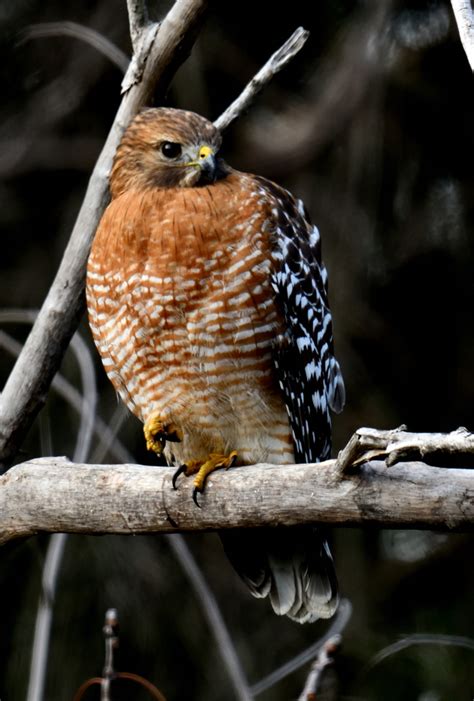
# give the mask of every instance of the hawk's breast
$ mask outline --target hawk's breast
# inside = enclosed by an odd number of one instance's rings
[[[268,460],[291,463],[293,456],[288,419],[275,378],[271,346],[282,325],[270,281],[272,267],[270,207],[250,176],[233,174],[209,187],[127,192],[112,201],[100,225],[93,246],[88,271],[88,302],[92,330],[108,375],[131,410],[144,421],[152,410],[183,427],[184,443],[172,446],[179,459],[202,457],[201,453],[237,450],[243,461]]]

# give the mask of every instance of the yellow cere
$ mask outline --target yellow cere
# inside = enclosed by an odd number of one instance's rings
[[[210,146],[205,145],[200,148],[199,153],[199,157],[200,159],[204,159],[211,155],[213,155],[213,151]]]

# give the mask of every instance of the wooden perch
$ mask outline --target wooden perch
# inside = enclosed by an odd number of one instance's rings
[[[192,501],[192,479],[180,478],[177,492],[171,486],[173,468],[132,465],[90,465],[69,463],[66,458],[41,458],[17,465],[0,478],[0,543],[41,532],[102,533],[132,534],[317,523],[345,526],[368,524],[383,527],[404,527],[470,530],[474,523],[474,470],[433,467],[420,462],[400,463],[388,469],[382,461],[372,461],[360,466],[357,473],[342,477],[336,460],[311,465],[279,466],[263,464],[216,472],[210,477],[199,509]]]

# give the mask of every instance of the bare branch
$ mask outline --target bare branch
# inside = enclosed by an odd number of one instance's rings
[[[235,698],[239,701],[252,701],[252,696],[242,667],[231,637],[222,617],[219,607],[204,577],[187,546],[183,537],[177,535],[167,536],[169,545],[179,560],[200,602],[200,609],[208,621],[210,629],[215,636],[218,650],[235,691]]]
[[[415,454],[423,458],[428,455],[439,454],[469,454],[474,455],[474,436],[465,428],[461,427],[447,434],[441,433],[408,433],[405,425],[393,430],[379,430],[371,428],[361,428],[357,430],[343,450],[339,453],[337,462],[341,472],[347,471],[370,459],[384,459],[389,468],[404,457]]]
[[[90,45],[102,54],[118,67],[124,73],[127,71],[130,61],[129,57],[106,37],[92,28],[83,25],[72,21],[63,21],[59,22],[55,22],[34,24],[27,27],[23,34],[23,37],[20,43],[33,39],[62,36],[72,37],[80,40]]]
[[[127,4],[130,30],[130,35],[134,52],[138,51],[143,32],[149,23],[148,12],[145,0],[127,0]]]
[[[451,0],[453,10],[458,28],[460,39],[468,59],[472,71],[474,71],[474,11],[471,0]]]
[[[118,614],[116,609],[107,609],[105,616],[105,620],[103,630],[105,645],[105,660],[102,674],[101,691],[101,701],[110,701],[110,687],[112,680],[116,674],[114,667],[114,652],[118,645]]]
[[[9,465],[38,411],[44,403],[47,391],[84,308],[84,284],[86,263],[92,239],[108,199],[108,175],[116,149],[123,133],[130,120],[147,101],[157,85],[163,90],[176,69],[187,55],[207,5],[206,0],[177,0],[163,21],[149,50],[141,79],[135,79],[123,99],[108,137],[90,180],[83,204],[59,269],[32,330],[0,397],[0,464]],[[129,71],[135,71],[136,67],[130,66]]]
[[[325,643],[319,652],[316,659],[312,665],[303,690],[299,697],[298,701],[316,701],[316,695],[321,685],[321,681],[324,673],[327,667],[333,664],[334,660],[333,656],[340,646],[342,640],[340,635],[334,635]]]
[[[463,636],[440,634],[431,634],[417,633],[403,638],[379,651],[370,661],[363,670],[364,674],[394,654],[416,645],[430,645],[460,647],[474,652],[474,639]]]
[[[381,461],[371,461],[361,466],[356,474],[341,479],[336,461],[286,467],[265,464],[237,468],[211,475],[202,500],[202,508],[198,510],[192,500],[192,480],[182,479],[176,492],[172,487],[173,468],[120,465],[110,466],[70,463],[64,458],[40,458],[16,466],[0,478],[0,543],[39,532],[104,533],[128,534],[287,525],[318,522],[344,526],[368,524],[383,527],[407,527],[470,530],[474,523],[474,470],[433,467],[422,463],[401,463],[389,469]]]
[[[273,54],[267,62],[251,80],[240,95],[225,111],[214,123],[217,129],[222,131],[228,127],[249,105],[268,82],[301,50],[309,36],[309,32],[299,27],[283,45],[278,51]]]
[[[40,603],[38,607],[35,624],[35,630],[31,658],[29,680],[26,701],[41,701],[44,697],[44,690],[46,678],[47,663],[54,606],[58,579],[64,551],[68,536],[63,533],[56,533],[50,539],[42,574]]]

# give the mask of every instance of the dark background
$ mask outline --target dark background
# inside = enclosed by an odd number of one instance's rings
[[[214,120],[239,93],[248,79],[299,24],[312,31],[305,49],[225,135],[223,155],[235,167],[269,176],[303,198],[322,234],[324,258],[329,271],[337,353],[344,372],[348,399],[346,409],[334,422],[334,450],[340,449],[359,425],[390,429],[405,422],[412,431],[449,431],[463,424],[473,430],[473,202],[474,82],[448,2],[342,2],[294,0],[286,5],[242,0],[238,3],[211,3],[209,17],[189,61],[179,71],[169,91],[166,104],[195,110]],[[28,26],[43,22],[74,21],[95,29],[130,54],[125,0],[74,3],[55,0],[0,1],[1,102],[0,107],[0,308],[39,308],[50,285],[69,236],[92,169],[120,101],[121,72],[108,59],[75,37],[29,37]],[[366,670],[374,654],[403,636],[419,633],[472,636],[474,617],[472,536],[335,528],[331,536],[342,593],[354,606],[337,667],[340,698],[432,701],[471,700],[474,694],[474,652],[445,644],[413,646]],[[70,537],[59,577],[45,698],[49,701],[71,699],[82,680],[101,673],[103,660],[101,628],[106,607],[118,607],[121,621],[120,669],[144,675],[160,687],[168,700],[233,698],[231,688],[200,605],[166,539],[158,537]],[[274,616],[267,602],[252,600],[227,563],[214,534],[186,537],[215,595],[251,684],[322,636],[328,623],[300,626]],[[39,537],[2,548],[0,555],[0,699],[10,701],[25,699],[32,638],[47,538]],[[53,392],[20,457],[52,453],[73,456],[79,423],[77,414]],[[105,378],[84,320],[80,331],[89,346],[97,370],[100,416],[107,422],[116,409],[116,399]],[[307,673],[306,667],[261,696],[262,701],[297,698]],[[147,462],[139,423],[131,418],[120,430],[120,439],[140,462]],[[80,389],[77,363],[68,353],[61,372]],[[0,349],[0,378],[4,382],[13,362],[9,354]],[[9,323],[1,327],[22,341],[28,325]],[[129,687],[117,688],[113,698],[147,698]],[[156,12],[159,17],[168,5],[160,3]]]

